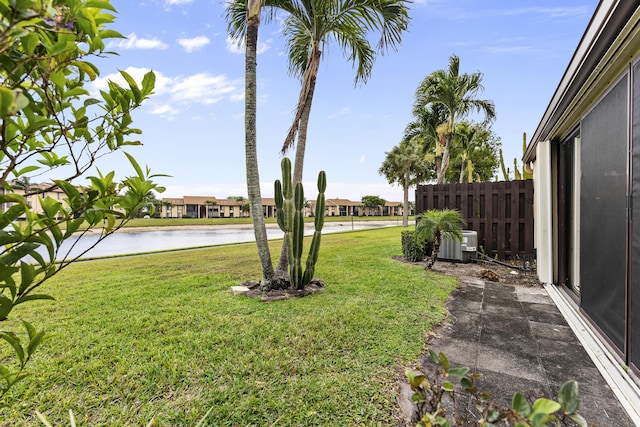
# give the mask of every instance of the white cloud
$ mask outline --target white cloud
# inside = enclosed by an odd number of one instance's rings
[[[210,44],[210,39],[205,36],[198,36],[191,38],[181,38],[177,40],[178,44],[179,44],[189,53],[200,49],[209,44]]]
[[[156,82],[154,93],[151,98],[157,105],[151,113],[165,116],[178,114],[181,106],[194,104],[213,104],[225,100],[236,102],[244,99],[244,87],[241,80],[231,80],[225,74],[217,75],[206,73],[200,73],[187,76],[168,77],[156,71]],[[93,82],[91,92],[108,89],[108,80],[127,87],[126,83],[119,73],[113,73]],[[125,70],[139,85],[145,73],[150,70],[143,68],[130,67]]]
[[[160,40],[155,38],[151,39],[139,38],[135,33],[131,33],[125,39],[114,41],[110,41],[106,47],[113,47],[126,50],[131,49],[158,49],[163,50],[168,48],[168,45],[164,43]]]
[[[497,54],[523,54],[537,52],[535,51],[539,50],[531,46],[491,46],[486,49],[490,52]]]
[[[351,113],[351,110],[347,107],[343,107],[336,113],[329,115],[328,118],[331,119],[335,118],[340,115],[347,115]]]
[[[366,160],[366,156],[364,155],[362,155],[359,160],[360,165],[361,164],[365,163]]]
[[[179,113],[179,111],[168,104],[164,104],[153,107],[151,113],[152,114],[171,119],[172,118]]]
[[[165,0],[165,4],[170,5],[191,4],[192,0]]]
[[[234,39],[228,36],[226,40],[226,46],[228,51],[232,53],[239,54],[244,54],[245,50],[245,44],[244,39],[238,40],[239,39]],[[261,54],[265,52],[271,48],[272,39],[269,39],[263,42],[258,41],[257,54]]]
[[[552,18],[579,17],[589,16],[593,13],[591,7],[585,6],[578,6],[574,7],[533,7],[513,9],[504,11],[503,15],[520,15],[534,13],[545,15]]]
[[[195,102],[205,104],[213,104],[225,98],[238,100],[242,86],[239,81],[231,81],[224,75],[214,75],[207,73],[199,73],[185,77],[181,77],[174,79],[170,92],[175,100],[182,101]]]

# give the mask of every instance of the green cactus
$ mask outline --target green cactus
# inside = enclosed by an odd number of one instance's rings
[[[524,163],[522,167],[522,172],[519,171],[518,165],[517,158],[514,158],[514,180],[524,180],[533,178],[533,171],[530,163]],[[510,173],[509,169],[505,167],[505,165],[502,151],[500,148],[500,165],[502,170],[503,176],[505,181],[510,181],[509,173]],[[526,151],[527,146],[526,139],[526,132],[523,132],[523,156]]]
[[[321,232],[323,226],[325,205],[324,191],[326,187],[326,175],[324,171],[320,172],[318,178],[318,198],[316,204],[316,213],[314,221],[315,230],[308,256],[304,273],[302,269],[302,258],[304,234],[304,191],[301,183],[296,183],[294,188],[291,179],[291,161],[286,157],[281,161],[283,180],[275,180],[275,200],[277,211],[277,221],[280,228],[284,233],[288,251],[289,267],[289,273],[293,286],[297,289],[303,289],[312,279],[318,257]]]
[[[316,201],[314,224],[315,229],[307,258],[305,271],[303,279],[303,287],[309,284],[315,271],[315,265],[317,262],[321,239],[321,232],[324,223],[325,203],[326,175],[324,171],[320,171],[317,182],[318,194]]]
[[[532,179],[533,177],[533,171],[532,167],[530,163],[524,163],[523,166],[522,179],[526,180],[527,179]],[[523,155],[526,151],[527,147],[527,143],[526,132],[523,132]]]
[[[500,164],[503,176],[504,181],[510,181],[508,168],[506,168],[504,161],[503,152],[501,148],[499,151],[499,156]]]
[[[517,160],[518,159],[514,158],[514,179],[517,180],[521,180],[522,178],[522,176],[518,168]]]

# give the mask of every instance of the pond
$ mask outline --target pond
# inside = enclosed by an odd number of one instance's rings
[[[89,250],[83,257],[103,257],[151,252],[235,243],[242,243],[255,241],[253,228],[244,226],[210,226],[194,229],[188,229],[178,228],[148,231],[120,231],[109,236],[95,247]],[[345,231],[398,225],[396,221],[366,221],[356,222],[346,221],[342,223],[325,223],[322,233],[325,234]],[[98,235],[86,235],[79,239],[75,238],[70,239],[63,244],[60,254],[64,254],[72,247],[70,256],[76,256],[91,247],[98,239]],[[274,224],[268,224],[267,233],[269,239],[282,238],[283,232]],[[313,223],[305,224],[305,235],[313,234]]]

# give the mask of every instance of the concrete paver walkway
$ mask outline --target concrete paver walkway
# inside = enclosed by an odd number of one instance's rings
[[[476,383],[480,391],[489,391],[497,402],[508,406],[514,393],[518,391],[524,392],[533,399],[544,396],[556,399],[559,388],[567,380],[577,380],[580,392],[580,412],[592,426],[609,426],[630,427],[634,425],[549,296],[544,288],[511,286],[479,280],[474,278],[462,278],[459,287],[453,294],[448,304],[450,319],[439,330],[436,337],[431,340],[430,348],[437,352],[443,352],[453,366],[466,366],[483,375]]]

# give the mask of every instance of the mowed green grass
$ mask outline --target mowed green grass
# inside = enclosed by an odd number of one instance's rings
[[[316,275],[326,282],[326,291],[301,299],[268,303],[231,295],[229,287],[261,276],[255,244],[248,244],[78,263],[61,272],[45,285],[43,291],[55,296],[58,301],[26,303],[17,314],[51,334],[28,368],[32,375],[12,391],[12,407],[0,410],[0,426],[41,425],[34,414],[38,409],[55,425],[68,425],[68,410],[73,410],[78,426],[143,426],[154,417],[157,426],[193,426],[212,408],[204,426],[344,426],[395,425],[397,379],[425,348],[423,334],[444,317],[446,300],[457,280],[425,272],[423,268],[396,261],[391,257],[401,254],[399,227],[324,235]],[[271,242],[274,260],[279,253],[280,242]]]

